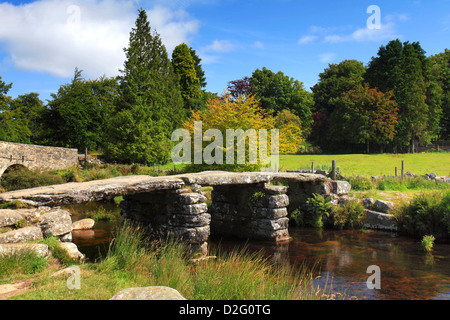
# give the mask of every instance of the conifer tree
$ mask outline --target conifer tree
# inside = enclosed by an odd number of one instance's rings
[[[120,95],[115,114],[110,120],[108,127],[108,137],[104,147],[106,157],[110,160],[125,163],[164,163],[169,160],[172,143],[170,139],[172,131],[180,124],[183,117],[183,103],[177,79],[165,47],[156,31],[152,31],[145,10],[140,9],[136,22],[130,33],[129,46],[125,49],[126,59],[120,80]]]
[[[174,48],[172,55],[172,61],[174,72],[178,75],[181,93],[186,107],[189,107],[189,101],[192,99],[197,99],[201,98],[202,94],[200,87],[200,82],[197,76],[195,68],[195,62],[191,54],[190,48],[184,43],[182,43]]]

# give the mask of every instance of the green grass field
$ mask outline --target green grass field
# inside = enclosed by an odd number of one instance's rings
[[[399,176],[401,172],[402,159],[405,161],[405,173],[408,172],[421,175],[434,172],[439,176],[450,175],[450,153],[418,153],[414,154],[379,154],[369,155],[359,154],[337,155],[280,155],[280,170],[311,169],[311,165],[313,161],[315,169],[322,169],[331,170],[332,160],[336,160],[336,165],[344,176],[355,176],[361,174],[365,176],[380,175],[395,175],[395,166],[398,170]]]

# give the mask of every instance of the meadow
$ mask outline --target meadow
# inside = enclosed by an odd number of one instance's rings
[[[388,175],[395,176],[395,167],[397,167],[399,176],[401,172],[402,160],[405,164],[404,172],[410,172],[414,174],[423,175],[427,173],[434,173],[438,176],[450,175],[450,152],[442,152],[440,153],[426,153],[404,154],[372,154],[368,155],[364,154],[326,155],[321,154],[295,155],[280,155],[280,171],[303,169],[310,169],[313,161],[315,169],[331,170],[331,166],[332,160],[336,160],[336,164],[340,172],[345,176],[352,176],[363,175],[367,177],[374,176]]]

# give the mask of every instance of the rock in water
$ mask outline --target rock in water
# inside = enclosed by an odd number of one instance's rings
[[[86,230],[93,229],[95,224],[95,220],[89,218],[85,218],[87,219],[84,219],[76,221],[72,224],[73,226],[73,230]]]

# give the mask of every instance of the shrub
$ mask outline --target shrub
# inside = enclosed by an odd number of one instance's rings
[[[438,193],[425,194],[416,196],[410,203],[402,206],[395,210],[395,215],[398,221],[399,231],[414,237],[421,237],[432,234],[438,239],[448,238],[450,230],[450,192],[436,192]]]
[[[331,215],[333,223],[333,226],[339,229],[351,229],[358,228],[362,226],[362,221],[364,217],[364,206],[356,200],[352,200],[343,205],[339,205],[333,208]]]
[[[66,182],[64,178],[58,175],[53,174],[49,172],[41,172],[38,170],[30,170],[24,167],[20,167],[3,174],[1,181],[2,186],[5,190],[10,191],[30,188],[49,185],[58,184],[62,184]]]

